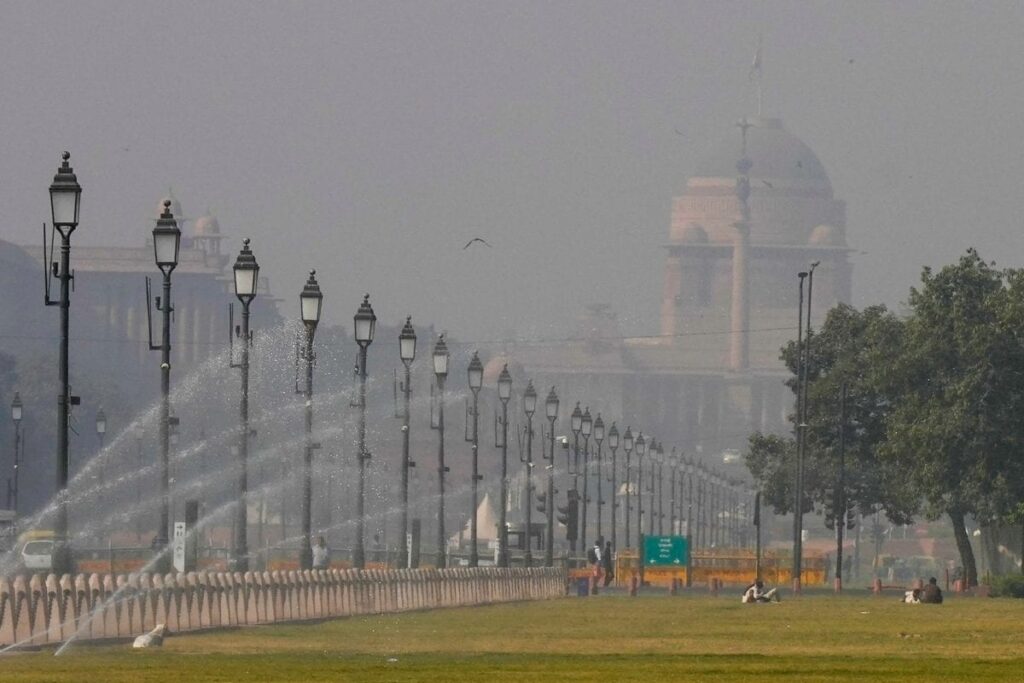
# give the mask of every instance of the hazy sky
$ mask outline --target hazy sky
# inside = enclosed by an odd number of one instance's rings
[[[698,159],[732,131],[733,120],[751,111],[747,75],[759,31],[763,31],[766,109],[817,151],[848,210],[848,241],[856,250],[855,303],[902,301],[923,264],[946,264],[972,244],[1002,265],[1019,265],[1024,248],[1024,144],[1020,121],[1024,105],[1024,6],[1019,3],[869,2],[225,2],[0,2],[0,238],[34,244],[48,215],[47,189],[62,149],[69,149],[85,193],[76,244],[138,244],[153,225],[148,219],[170,185],[191,218],[213,209],[234,255],[246,235],[287,314],[294,314],[307,268],[318,268],[330,321],[348,321],[367,290],[381,319],[395,323],[408,312],[467,339],[497,339],[513,330],[524,336],[562,336],[583,304],[608,301],[631,333],[654,331],[671,203]],[[475,235],[494,246],[461,249]]]

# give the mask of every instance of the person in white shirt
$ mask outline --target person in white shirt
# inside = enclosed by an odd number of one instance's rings
[[[758,579],[748,587],[742,597],[741,603],[764,603],[774,601],[778,602],[779,598],[775,588],[766,591],[762,580]]]
[[[328,569],[330,562],[330,553],[323,536],[319,536],[317,542],[312,548],[313,558],[313,569]]]

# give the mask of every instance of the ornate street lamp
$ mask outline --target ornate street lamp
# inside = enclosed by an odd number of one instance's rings
[[[240,337],[241,347],[240,363],[236,364],[232,361],[231,366],[241,369],[240,414],[240,428],[238,449],[239,459],[239,498],[236,506],[234,525],[234,541],[231,560],[232,569],[241,573],[249,570],[249,558],[247,542],[248,520],[248,480],[247,471],[248,443],[250,432],[248,401],[249,395],[250,351],[252,340],[250,329],[250,305],[257,294],[259,266],[249,246],[250,240],[246,238],[233,266],[233,274],[235,295],[242,305],[242,326],[235,334]]]
[[[376,318],[367,293],[354,317],[354,336],[359,348],[359,365],[358,369],[360,382],[359,407],[360,412],[358,446],[358,467],[359,471],[357,505],[357,523],[353,557],[353,565],[359,569],[365,568],[365,555],[364,540],[366,516],[365,509],[366,463],[370,456],[366,449],[366,392],[367,370],[367,350],[374,338]]]
[[[300,567],[304,570],[313,569],[312,534],[312,464],[315,447],[312,431],[313,427],[313,370],[315,357],[313,347],[315,333],[321,317],[323,296],[315,276],[315,270],[311,270],[308,279],[300,293],[300,311],[305,333],[302,357],[305,362],[305,383],[303,391],[304,399],[305,442],[303,466],[302,534],[303,538],[300,553]]]
[[[631,427],[628,425],[626,431],[623,437],[623,446],[626,456],[626,465],[624,474],[625,494],[625,509],[624,513],[625,527],[625,542],[628,548],[630,540],[630,519],[631,507],[630,500],[632,484],[631,479],[631,454],[634,449],[634,437],[631,431]]]
[[[60,266],[56,275],[60,283],[59,301],[50,301],[50,277],[48,272],[45,282],[44,304],[60,306],[60,334],[58,378],[61,389],[58,399],[57,479],[58,507],[55,523],[55,545],[53,557],[53,571],[59,575],[70,572],[73,568],[71,547],[68,535],[68,499],[67,490],[69,474],[69,442],[68,438],[70,406],[78,397],[71,397],[69,381],[69,333],[70,283],[73,277],[70,267],[70,239],[79,222],[80,201],[82,189],[69,162],[70,154],[65,151],[62,156],[62,163],[49,189],[53,229],[61,235]],[[46,251],[45,229],[44,231],[44,255]]]
[[[608,443],[612,454],[610,471],[608,479],[611,485],[610,496],[611,494],[610,519],[611,542],[613,550],[617,550],[617,519],[616,510],[619,505],[617,498],[618,491],[617,480],[617,468],[616,457],[620,436],[615,422],[613,422],[608,432]]]
[[[12,477],[13,479],[13,487],[9,493],[8,506],[15,514],[17,518],[18,492],[19,472],[21,444],[20,425],[23,415],[23,405],[20,395],[17,391],[11,405],[11,414],[15,429],[14,456]]]
[[[536,410],[537,400],[537,395],[531,379],[523,395],[523,409],[527,419],[526,436],[527,441],[526,454],[524,462],[526,466],[526,473],[524,485],[525,489],[524,497],[526,501],[525,511],[525,530],[526,546],[524,556],[524,563],[525,567],[531,567],[533,562],[532,549],[532,519],[533,471],[534,465],[532,451],[533,433],[532,420]],[[549,506],[552,502],[546,498],[544,510],[550,518],[551,512]],[[542,455],[542,460],[546,458]]]
[[[163,210],[153,230],[154,260],[163,277],[163,294],[156,299],[156,307],[162,314],[162,336],[160,346],[153,345],[151,323],[149,327],[149,349],[161,351],[161,398],[159,436],[161,448],[160,501],[160,520],[154,545],[160,553],[169,545],[170,511],[169,480],[170,476],[169,453],[169,418],[170,414],[169,393],[172,311],[171,290],[171,274],[178,264],[181,232],[171,210],[171,199],[164,199]],[[171,558],[161,553],[158,562],[159,571],[165,572],[170,570]],[[149,298],[150,282],[147,276],[147,307]]]
[[[472,446],[471,519],[471,541],[469,567],[476,567],[480,564],[477,544],[478,538],[478,517],[477,513],[478,489],[478,483],[482,477],[479,475],[478,466],[478,400],[479,392],[482,386],[483,366],[479,358],[478,353],[474,351],[467,370],[468,384],[473,396],[472,419]]]
[[[545,567],[553,567],[554,519],[555,514],[554,493],[555,443],[554,424],[558,416],[559,406],[559,400],[553,385],[545,401],[546,416],[549,422],[550,451],[549,455],[547,496],[546,500],[547,520],[545,551]]]
[[[404,403],[402,432],[403,442],[401,492],[402,500],[400,548],[398,567],[403,568],[411,567],[412,556],[408,541],[409,525],[409,481],[410,469],[413,465],[410,456],[410,413],[411,391],[411,365],[415,358],[416,352],[417,338],[411,320],[411,316],[407,316],[406,321],[399,335],[399,344],[400,358],[404,366],[405,374],[403,387],[403,397]]]
[[[592,433],[593,425],[593,421],[588,407],[587,406],[581,419],[581,427],[580,432],[584,439],[583,454],[583,479],[584,483],[581,525],[579,534],[580,548],[581,555],[587,549],[587,511],[589,504],[589,481],[590,477],[589,464],[590,459],[589,448],[589,440]]]
[[[595,458],[596,466],[596,481],[597,487],[596,516],[597,538],[603,541],[602,526],[601,521],[602,507],[604,504],[601,481],[602,477],[602,446],[605,436],[605,427],[599,412],[593,423],[593,434],[597,447],[597,453]]]
[[[636,485],[637,508],[636,535],[637,548],[642,548],[643,491],[643,459],[646,452],[646,442],[642,433],[640,433],[635,442],[635,447],[638,457],[637,486]]]
[[[502,405],[502,416],[501,420],[502,434],[501,442],[502,459],[501,499],[498,534],[498,567],[509,567],[507,517],[508,498],[509,494],[507,464],[508,403],[511,397],[512,387],[512,378],[505,363],[498,378],[497,385],[499,399]],[[526,507],[528,512],[532,506],[531,492],[528,485],[526,499],[527,503]],[[529,541],[529,530],[526,535]]]
[[[439,440],[438,445],[439,503],[437,546],[437,559],[435,563],[438,568],[444,568],[446,564],[445,507],[445,489],[444,482],[447,469],[445,464],[444,421],[444,386],[447,375],[450,355],[442,332],[434,347],[432,358],[434,373],[438,391],[438,416],[437,427]]]
[[[569,496],[574,496],[578,501],[579,495],[578,479],[579,471],[579,436],[582,429],[582,413],[579,402],[577,402],[570,416],[570,426],[574,437],[573,454],[571,463],[567,462],[567,469],[573,478],[573,493]],[[581,534],[577,531],[577,538],[572,541],[572,552],[578,552],[577,545],[581,543]]]

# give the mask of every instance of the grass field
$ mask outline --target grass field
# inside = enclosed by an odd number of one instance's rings
[[[610,596],[349,619],[313,624],[265,627],[169,637],[162,649],[133,651],[128,644],[74,646],[58,658],[50,650],[0,656],[0,679],[5,683],[25,681],[410,681],[747,681],[1024,681],[1024,600],[953,599],[940,606],[899,604],[895,598],[813,596],[766,605],[742,605],[734,598],[650,596]]]

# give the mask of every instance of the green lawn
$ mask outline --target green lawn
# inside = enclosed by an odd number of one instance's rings
[[[737,598],[651,596],[611,596],[339,620],[316,624],[256,628],[172,637],[161,650],[132,651],[129,645],[75,645],[59,658],[48,651],[14,654],[0,658],[0,681],[21,681],[327,681],[591,681],[837,681],[1024,681],[1024,600],[953,599],[940,606],[899,604],[895,598],[813,596],[769,605],[740,605]]]

